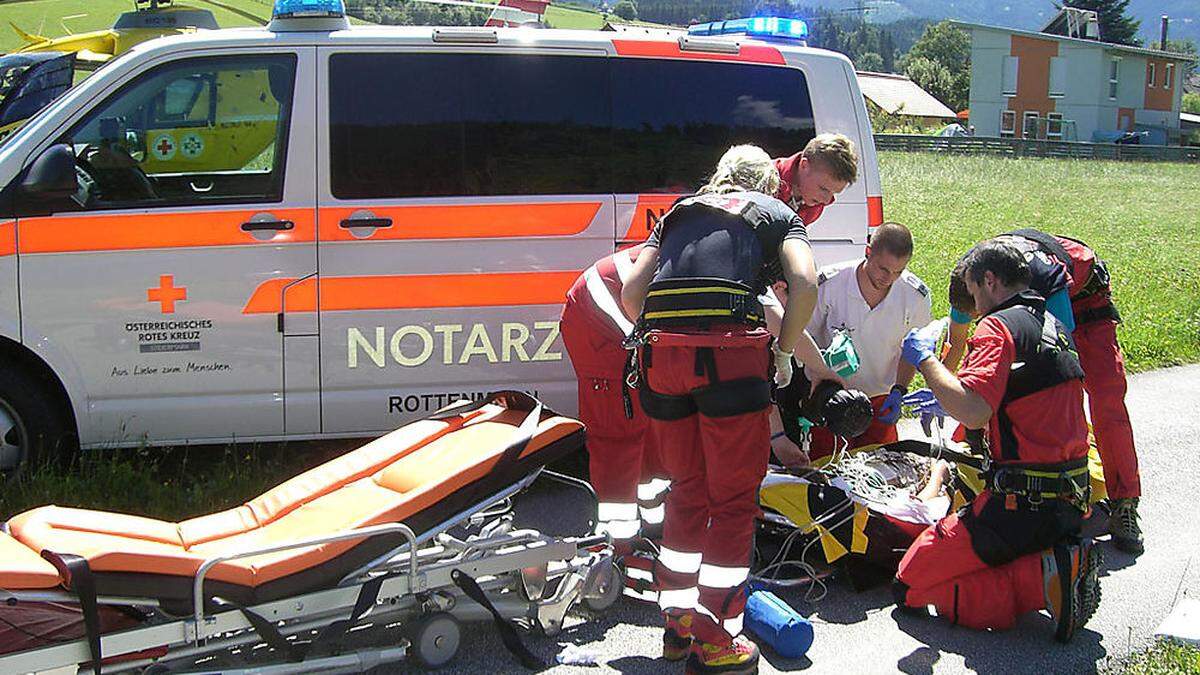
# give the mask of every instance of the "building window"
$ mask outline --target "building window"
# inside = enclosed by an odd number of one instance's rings
[[[1118,88],[1118,73],[1120,58],[1112,58],[1110,62],[1109,93],[1109,98],[1116,101]]]
[[[1046,139],[1062,139],[1063,133],[1062,114],[1057,112],[1050,112],[1047,114],[1046,133]]]
[[[1164,73],[1163,88],[1173,88],[1175,64],[1171,63],[1172,64],[1165,64]]]
[[[1148,63],[1148,67],[1147,82],[1149,87],[1156,87],[1156,63],[1152,61]]]
[[[1001,111],[1000,132],[1000,137],[1014,137],[1015,128],[1016,112],[1008,110]]]
[[[1050,62],[1048,96],[1054,98],[1061,98],[1065,96],[1066,65],[1064,57],[1051,57]]]
[[[1040,137],[1039,130],[1039,113],[1036,111],[1026,111],[1023,115],[1023,123],[1022,136],[1027,139],[1036,139]]]
[[[1015,96],[1017,92],[1017,84],[1019,57],[1005,56],[1003,60],[1002,83],[1002,95],[1007,96]]]

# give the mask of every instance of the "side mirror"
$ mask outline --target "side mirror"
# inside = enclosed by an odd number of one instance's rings
[[[76,193],[78,186],[76,175],[76,159],[70,144],[58,144],[46,149],[27,169],[21,183],[22,191],[29,197],[48,200],[59,200],[68,198]]]

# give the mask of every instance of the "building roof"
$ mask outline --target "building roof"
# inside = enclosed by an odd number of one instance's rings
[[[863,95],[889,114],[897,114],[908,116],[954,119],[957,114],[906,76],[901,75],[859,71],[857,77]]]
[[[998,31],[1038,38],[1049,39],[1083,45],[1100,47],[1106,50],[1185,62],[1194,61],[1197,57],[1189,55],[1144,48],[1060,35],[1019,29],[1008,27],[951,20],[951,24],[968,29],[981,29]]]
[[[1180,116],[1181,127],[1186,128],[1200,128],[1200,114],[1194,114],[1181,111]]]

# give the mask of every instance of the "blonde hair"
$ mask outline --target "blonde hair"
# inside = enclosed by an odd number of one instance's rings
[[[780,177],[770,156],[762,149],[753,145],[737,145],[726,151],[719,161],[716,170],[707,184],[700,189],[698,193],[713,193],[720,194],[738,191],[754,191],[774,196],[780,186]]]
[[[830,173],[833,178],[852,185],[857,179],[857,170],[858,158],[852,141],[846,135],[831,133],[824,133],[816,136],[808,142],[801,154],[812,162],[817,162]]]

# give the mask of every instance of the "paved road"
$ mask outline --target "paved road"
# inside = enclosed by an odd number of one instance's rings
[[[910,617],[896,612],[886,588],[858,594],[835,580],[826,598],[815,604],[804,602],[798,593],[784,597],[815,623],[816,639],[806,659],[786,660],[765,649],[761,672],[864,673],[902,672],[914,675],[971,671],[982,673],[1070,673],[1094,671],[1148,644],[1156,627],[1178,599],[1200,596],[1200,528],[1197,524],[1196,494],[1200,481],[1200,418],[1193,412],[1200,399],[1200,365],[1151,372],[1134,377],[1128,399],[1140,452],[1144,497],[1141,505],[1147,552],[1136,560],[1102,543],[1106,561],[1102,583],[1103,599],[1097,614],[1071,644],[1063,646],[1053,642],[1050,618],[1034,614],[1024,617],[1013,631],[989,635],[951,626],[939,620]],[[658,614],[648,607],[623,600],[601,619],[570,626],[556,638],[532,637],[530,646],[550,664],[562,648],[573,643],[596,651],[602,663],[597,667],[554,667],[552,673],[626,672],[631,673],[682,672],[682,668],[655,658],[661,646]],[[519,504],[518,520],[551,532],[569,533],[582,527],[583,501],[566,488],[548,487],[530,493]],[[524,672],[504,650],[489,627],[471,631],[452,670],[465,673]]]

